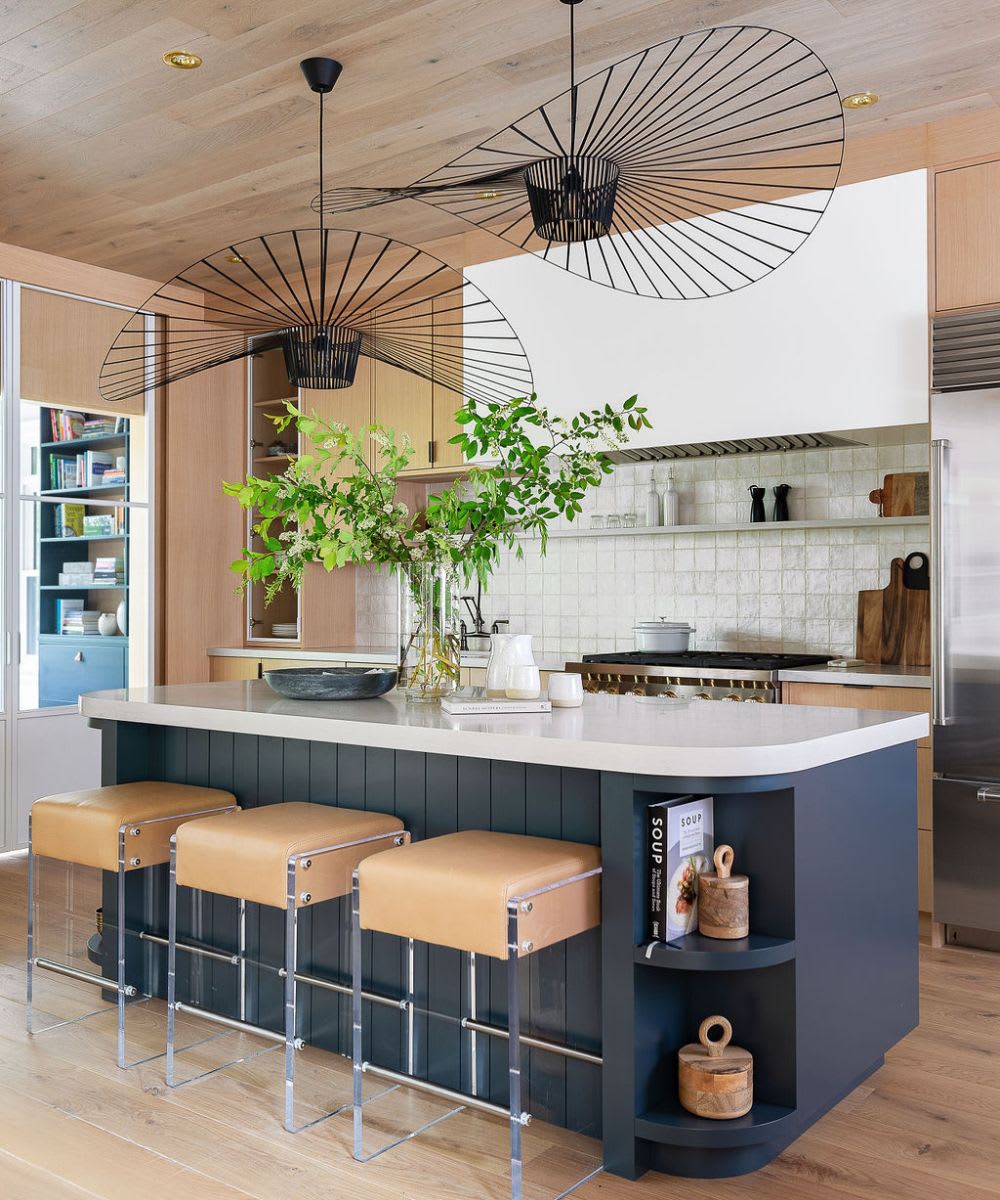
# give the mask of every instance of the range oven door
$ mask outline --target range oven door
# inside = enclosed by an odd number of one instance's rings
[[[1000,781],[971,781],[935,778],[933,786],[934,864],[934,920],[948,924],[1000,932]]]

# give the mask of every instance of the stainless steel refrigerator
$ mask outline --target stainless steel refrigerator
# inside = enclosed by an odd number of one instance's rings
[[[1000,932],[1000,386],[935,392],[931,399],[932,635],[934,887],[934,918],[952,927]],[[985,367],[981,349],[967,344],[983,323],[941,329],[942,322],[935,322],[935,385],[954,383],[960,365],[966,377],[997,376],[997,360]]]

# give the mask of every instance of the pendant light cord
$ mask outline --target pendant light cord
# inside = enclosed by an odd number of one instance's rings
[[[569,3],[570,25],[570,72],[571,94],[571,163],[575,164],[576,150],[577,100],[575,65],[575,3]]]
[[[320,290],[320,307],[319,314],[321,326],[326,327],[326,308],[325,303],[327,264],[327,251],[325,233],[324,199],[325,195],[324,182],[324,94],[321,90],[319,94],[319,230],[321,267]]]

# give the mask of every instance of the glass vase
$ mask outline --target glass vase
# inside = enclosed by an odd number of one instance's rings
[[[456,691],[460,680],[460,626],[458,577],[453,567],[445,564],[402,564],[398,571],[400,648],[399,689],[409,700],[435,702]]]

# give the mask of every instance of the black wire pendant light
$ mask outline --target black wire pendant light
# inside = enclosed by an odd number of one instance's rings
[[[761,279],[793,255],[819,223],[837,183],[843,155],[844,116],[836,83],[815,53],[791,35],[755,26],[723,26],[686,34],[637,53],[577,83],[575,61],[575,6],[582,0],[560,0],[570,7],[570,89],[407,188],[335,188],[313,204],[340,213],[406,199],[419,200],[478,226],[581,277],[625,292],[661,298],[699,298],[732,292]]]
[[[530,366],[519,339],[499,309],[462,274],[426,252],[388,237],[327,227],[322,204],[317,227],[272,233],[230,244],[192,264],[161,287],[131,316],[108,351],[100,374],[100,395],[113,402],[263,351],[281,348],[290,386],[329,391],[354,384],[362,355],[440,384],[466,398],[498,402],[533,394]],[[324,196],[323,102],[341,74],[341,65],[332,59],[312,58],[300,64],[310,88],[319,95],[319,195]],[[168,314],[147,332],[147,312]]]

